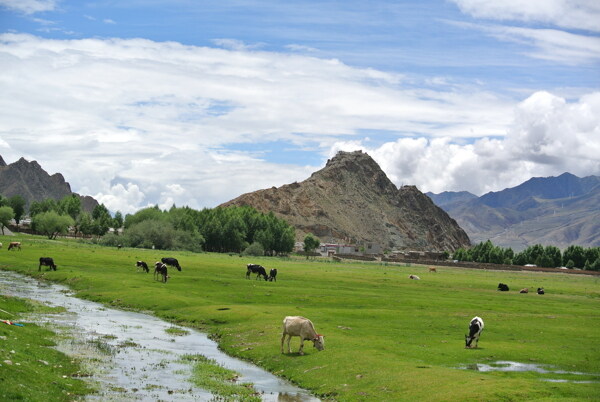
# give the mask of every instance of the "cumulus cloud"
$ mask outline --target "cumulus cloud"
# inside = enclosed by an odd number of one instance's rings
[[[376,147],[369,147],[369,141],[338,142],[330,149],[330,157],[340,150],[348,151],[361,149],[369,153],[379,164],[397,186],[405,184],[416,184],[421,190],[434,192],[466,190],[478,195],[491,191],[496,191],[515,186],[532,177],[559,175],[567,171],[580,176],[592,174],[600,176],[600,92],[595,92],[581,97],[578,101],[571,102],[544,91],[535,93],[523,101],[515,108],[513,121],[503,138],[481,138],[465,144],[458,143],[449,137],[429,139],[421,138],[405,138]]]
[[[26,14],[33,14],[39,12],[51,11],[55,9],[57,4],[57,0],[0,0],[0,7],[3,7]]]

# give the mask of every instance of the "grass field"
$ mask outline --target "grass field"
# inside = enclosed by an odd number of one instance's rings
[[[372,263],[337,263],[289,258],[241,258],[236,255],[105,248],[72,241],[49,241],[40,237],[16,237],[24,243],[22,251],[0,250],[0,268],[19,271],[66,283],[77,291],[78,296],[123,308],[151,311],[160,317],[209,332],[229,354],[249,360],[280,376],[287,378],[325,399],[348,401],[479,400],[599,400],[600,393],[600,278],[583,275],[492,271],[439,267],[437,273],[428,273],[425,266],[384,265]],[[281,322],[285,315],[302,315],[311,319],[326,341],[326,350],[318,353],[309,342],[305,343],[306,355],[280,353]],[[136,273],[135,260],[151,263],[165,256],[177,257],[184,271],[169,270],[170,278],[167,284],[152,280],[152,274]],[[463,368],[504,361],[542,365],[548,372],[483,372]],[[477,349],[464,349],[464,338],[469,320],[476,314],[484,319],[485,327]],[[252,262],[280,271],[276,283],[245,279],[245,264]],[[38,259],[43,256],[54,257],[59,270],[38,272]],[[545,295],[517,293],[523,287],[547,289]],[[511,292],[497,292],[496,287],[500,281],[509,284]],[[408,274],[419,274],[421,281],[408,280]],[[5,245],[15,237],[0,237]],[[298,348],[297,338],[291,341],[293,350]]]
[[[7,401],[23,400],[28,401],[70,401],[93,391],[87,383],[77,378],[86,375],[82,368],[74,361],[49,346],[55,346],[56,335],[47,329],[28,323],[23,326],[7,325],[0,322],[0,401]],[[57,311],[41,304],[12,297],[0,296],[0,316],[7,318],[13,322],[19,323],[22,316],[32,313],[40,314]]]

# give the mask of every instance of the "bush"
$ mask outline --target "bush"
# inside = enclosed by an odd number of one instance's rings
[[[254,242],[244,250],[242,254],[244,255],[253,256],[263,256],[264,254],[264,247],[258,242]]]

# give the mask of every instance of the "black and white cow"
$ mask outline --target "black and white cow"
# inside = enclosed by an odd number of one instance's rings
[[[38,271],[41,271],[41,267],[44,266],[48,266],[50,270],[51,269],[55,271],[56,271],[57,267],[54,263],[53,258],[47,257],[40,257]]]
[[[260,265],[256,264],[247,264],[247,269],[246,278],[249,279],[251,273],[256,273],[257,275],[256,279],[259,279],[260,276],[264,277],[265,281],[269,280],[266,271],[266,269]]]
[[[470,321],[469,328],[469,335],[465,335],[465,340],[466,348],[471,348],[472,342],[475,341],[475,347],[477,347],[479,338],[484,328],[484,323],[481,318],[476,316]]]
[[[154,277],[157,281],[161,275],[162,279],[161,277],[162,282],[166,283],[168,279],[168,276],[167,265],[161,262],[157,261],[155,264]]]
[[[269,274],[268,279],[270,281],[277,281],[276,279],[277,273],[277,269],[271,269]]]
[[[143,272],[149,273],[149,268],[146,262],[142,261],[137,261],[136,264],[137,270],[139,270],[141,268]]]
[[[161,258],[162,263],[166,264],[167,265],[175,267],[178,271],[182,271],[182,269],[178,262],[178,260],[174,258],[170,258],[166,257],[167,258]]]
[[[503,283],[499,283],[498,288],[496,288],[500,291],[509,291],[509,289],[508,285],[507,285]]]
[[[537,294],[543,295],[544,294],[545,294],[544,288],[542,287],[537,289]]]

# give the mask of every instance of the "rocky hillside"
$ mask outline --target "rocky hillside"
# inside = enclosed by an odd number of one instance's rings
[[[5,197],[11,197],[17,195],[21,196],[25,199],[27,207],[33,201],[39,201],[50,198],[58,200],[64,198],[65,196],[73,194],[69,185],[60,173],[50,175],[35,161],[29,162],[23,158],[15,162],[7,165],[0,155],[0,194]],[[80,196],[82,203],[82,208],[87,211],[91,211],[99,203],[90,196]]]
[[[600,176],[591,176],[580,178],[569,173],[565,173],[557,177],[533,178],[515,187],[496,192],[491,192],[479,197],[473,195],[465,196],[464,192],[456,193],[428,194],[436,204],[445,209],[467,232],[474,243],[490,239],[494,244],[519,250],[535,244],[554,245],[562,249],[574,244],[589,247],[600,246]]]
[[[438,207],[414,186],[404,186],[398,189],[368,154],[357,151],[351,153],[341,152],[327,162],[326,166],[304,181],[245,194],[221,206],[248,205],[264,212],[271,211],[296,227],[298,239],[302,239],[308,233],[312,233],[325,242],[338,242],[358,244],[376,244],[385,249],[403,249],[441,251],[450,251],[470,245],[468,236],[448,214]]]

